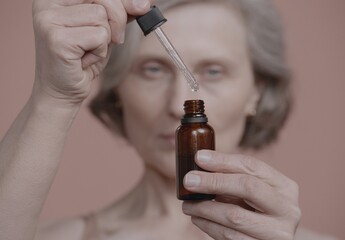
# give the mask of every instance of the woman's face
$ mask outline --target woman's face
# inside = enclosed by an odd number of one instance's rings
[[[186,64],[195,75],[200,85],[200,91],[192,92],[183,76],[174,65],[165,51],[153,33],[144,38],[140,46],[130,73],[117,89],[123,107],[125,130],[130,143],[135,147],[147,165],[159,171],[168,178],[175,178],[175,130],[180,124],[181,117],[184,113],[183,108],[184,101],[190,99],[204,99],[206,112],[210,125],[214,128],[216,135],[216,150],[226,153],[232,153],[238,145],[243,133],[246,117],[256,105],[259,95],[255,85],[246,43],[246,34],[243,21],[237,11],[231,7],[213,3],[197,3],[176,7],[166,12],[165,16],[168,20],[162,28],[173,44]]]

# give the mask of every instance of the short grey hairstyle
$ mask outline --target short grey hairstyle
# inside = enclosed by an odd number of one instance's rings
[[[163,12],[178,5],[199,2],[216,2],[229,3],[236,7],[242,15],[246,25],[247,31],[247,42],[256,83],[262,87],[261,96],[258,103],[255,116],[248,117],[246,123],[243,135],[239,145],[240,147],[245,148],[260,149],[277,139],[279,131],[285,123],[292,106],[291,87],[291,79],[290,74],[285,57],[285,46],[283,32],[279,15],[270,0],[156,0],[156,4]],[[119,107],[119,100],[114,89],[125,77],[129,71],[138,46],[143,35],[141,31],[136,24],[131,23],[127,26],[126,37],[126,42],[122,45],[118,45],[113,47],[109,62],[101,77],[101,83],[99,91],[95,98],[91,101],[90,106],[92,113],[106,125],[109,129],[119,132],[125,136],[121,107]]]

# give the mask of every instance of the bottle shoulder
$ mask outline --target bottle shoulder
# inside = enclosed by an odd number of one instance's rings
[[[182,124],[177,128],[176,133],[180,132],[197,131],[203,131],[214,132],[214,131],[213,127],[206,122],[204,123],[190,123]]]

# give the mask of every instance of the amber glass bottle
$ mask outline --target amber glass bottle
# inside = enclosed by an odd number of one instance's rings
[[[184,104],[184,109],[185,113],[181,120],[181,124],[176,131],[176,169],[177,191],[177,198],[181,200],[209,200],[214,198],[214,195],[195,193],[190,192],[183,187],[183,177],[191,170],[199,170],[204,171],[195,163],[194,159],[195,155],[198,150],[206,149],[215,150],[215,137],[213,128],[207,124],[208,120],[204,112],[204,102],[201,100],[187,100]]]

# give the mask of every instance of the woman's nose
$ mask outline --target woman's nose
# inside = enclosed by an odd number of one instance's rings
[[[186,80],[182,74],[180,74],[176,77],[175,81],[172,82],[170,92],[169,90],[168,103],[169,115],[180,120],[184,113],[183,106],[185,101],[188,100],[195,99],[199,96],[198,92],[193,92]]]

